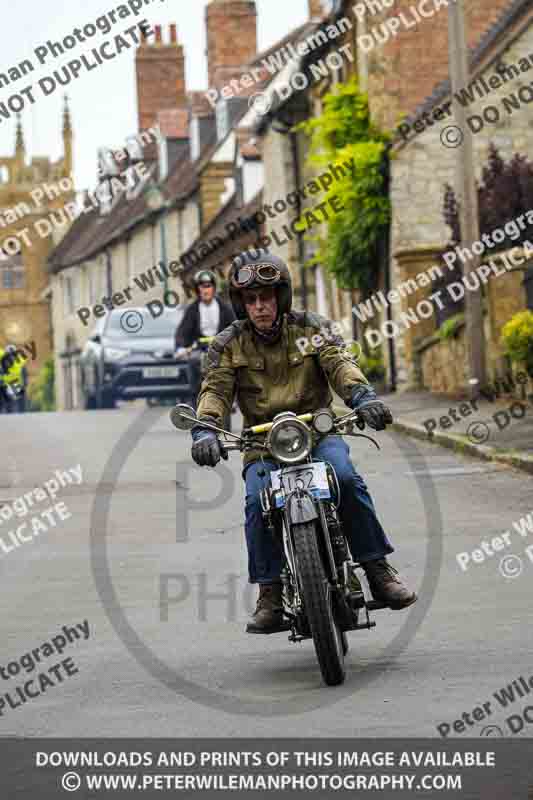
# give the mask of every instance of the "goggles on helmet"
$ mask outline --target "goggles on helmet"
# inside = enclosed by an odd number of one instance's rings
[[[233,275],[231,281],[232,285],[236,288],[241,289],[245,288],[255,282],[266,286],[271,285],[279,281],[281,277],[281,273],[279,269],[271,264],[259,264],[257,265],[248,265],[237,269]]]

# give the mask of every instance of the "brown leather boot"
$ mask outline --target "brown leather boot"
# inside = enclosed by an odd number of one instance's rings
[[[247,626],[246,632],[253,633],[269,633],[286,629],[283,619],[282,592],[282,586],[280,582],[269,584],[259,584],[259,595],[255,612]]]
[[[397,570],[392,567],[385,558],[369,561],[362,564],[365,571],[374,600],[386,603],[390,609],[396,610],[400,610],[409,606],[417,600],[417,595],[409,590],[403,583],[399,577]]]

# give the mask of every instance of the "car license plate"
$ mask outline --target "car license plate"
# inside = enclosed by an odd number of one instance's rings
[[[143,378],[148,379],[153,379],[176,378],[179,376],[179,367],[175,366],[169,367],[147,367],[143,369]]]
[[[298,465],[271,472],[271,489],[276,492],[275,499],[277,508],[284,506],[286,496],[294,489],[299,488],[307,490],[317,499],[330,499],[330,491],[326,468],[326,464],[322,462],[315,462],[308,464]]]

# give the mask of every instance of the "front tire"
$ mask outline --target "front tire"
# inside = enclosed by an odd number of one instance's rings
[[[318,547],[316,523],[302,523],[293,526],[294,543],[300,578],[305,611],[312,635],[316,653],[323,679],[328,686],[335,686],[343,683],[345,679],[344,650],[342,634],[339,626],[334,618],[331,598],[325,573]]]

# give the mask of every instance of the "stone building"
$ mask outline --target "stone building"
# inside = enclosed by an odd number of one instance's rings
[[[72,173],[72,144],[73,136],[69,111],[65,101],[63,116],[63,157],[55,162],[44,156],[34,156],[28,162],[21,120],[17,120],[15,150],[14,156],[0,158],[0,347],[10,342],[19,345],[34,340],[36,349],[36,359],[28,363],[30,378],[41,366],[52,351],[53,335],[47,289],[48,284],[47,259],[55,244],[59,241],[69,222],[62,209],[74,196]]]
[[[191,296],[192,277],[199,267],[213,267],[223,280],[232,256],[254,243],[266,230],[244,224],[261,207],[265,182],[268,178],[267,195],[274,201],[285,196],[294,182],[294,170],[276,186],[272,178],[279,170],[275,148],[265,158],[261,142],[254,130],[261,116],[255,112],[251,96],[266,89],[277,76],[277,68],[268,69],[262,62],[311,34],[322,22],[309,7],[314,17],[263,53],[257,53],[256,4],[248,0],[211,0],[206,9],[208,71],[211,83],[209,92],[187,91],[182,45],[178,44],[175,26],[170,27],[170,40],[164,42],[160,25],[156,27],[155,42],[140,44],[136,59],[139,132],[155,126],[159,132],[157,146],[146,143],[142,152],[148,175],[133,193],[124,192],[113,200],[79,217],[50,258],[52,303],[56,343],[57,396],[59,409],[80,407],[84,401],[78,366],[79,355],[92,330],[92,324],[84,324],[77,312],[82,306],[89,307],[129,285],[161,260],[179,266],[179,277],[171,276],[167,285],[183,302]],[[313,275],[309,277],[307,298],[301,297],[299,264],[288,254],[295,281],[297,306],[305,299],[310,309],[316,307]],[[157,285],[151,290],[134,292],[130,305],[141,305],[154,298],[164,299],[163,287]],[[150,208],[145,190],[157,185],[165,201],[159,209]],[[239,91],[230,96],[227,83],[253,71],[253,78],[240,80]],[[330,314],[325,301],[319,309]],[[281,214],[276,228],[285,222]],[[349,301],[344,305],[349,318]],[[213,94],[221,95],[215,104]],[[272,248],[284,256],[282,249]]]
[[[457,149],[444,146],[446,132],[453,120],[449,113],[452,98],[450,84],[446,79],[435,86],[432,93],[406,120],[406,140],[398,136],[392,162],[391,193],[393,216],[391,240],[392,268],[392,288],[405,283],[439,262],[438,258],[450,240],[450,229],[446,226],[443,215],[444,185],[453,185]],[[473,137],[476,178],[480,182],[491,142],[507,162],[517,153],[532,159],[533,129],[531,113],[533,66],[533,7],[526,1],[509,4],[477,44],[471,60],[472,94],[467,98],[469,123],[478,130]],[[394,339],[399,366],[401,388],[424,388],[449,394],[465,393],[467,386],[464,328],[459,327],[456,336],[445,340],[436,335],[438,315],[434,314],[409,327],[399,318],[402,313],[412,311],[438,287],[430,283],[403,297],[402,302],[390,305],[391,318],[402,330]],[[487,368],[491,379],[506,374],[508,367],[501,344],[502,327],[514,313],[533,306],[533,296],[529,289],[533,262],[527,253],[511,252],[515,263],[508,262],[508,254],[514,247],[512,238],[507,238],[499,248],[503,251],[494,258],[495,268],[484,289],[484,326]],[[481,131],[475,117],[482,120],[488,106],[499,110],[499,121],[485,123]],[[427,119],[434,119],[437,109],[448,110],[428,126]],[[380,329],[384,316],[377,323],[373,320],[369,324]],[[486,260],[494,257],[488,249],[482,256]],[[526,231],[533,244],[533,225]],[[500,218],[498,224],[502,228],[509,220]]]
[[[182,302],[191,298],[193,276],[199,267],[211,267],[224,279],[233,255],[270,237],[272,249],[288,261],[294,283],[296,307],[306,307],[345,323],[346,334],[351,334],[356,293],[342,291],[321,265],[303,267],[313,253],[313,245],[292,227],[299,212],[313,207],[321,198],[309,196],[292,206],[287,197],[316,177],[307,164],[309,143],[304,135],[291,129],[295,123],[321,114],[324,94],[355,72],[368,92],[373,119],[391,129],[430,92],[433,82],[447,76],[447,30],[445,9],[374,48],[364,39],[382,19],[376,13],[358,14],[354,2],[309,0],[309,20],[263,53],[257,53],[257,9],[253,0],[211,0],[206,7],[206,29],[209,88],[204,92],[187,90],[183,48],[172,25],[164,41],[160,25],[153,43],[142,42],[136,56],[139,133],[155,127],[159,132],[156,141],[142,143],[147,175],[132,192],[124,192],[79,218],[50,259],[52,303],[55,332],[59,406],[66,409],[83,405],[77,365],[79,354],[92,330],[76,312],[81,306],[89,307],[131,284],[159,261],[174,262],[175,272],[166,283]],[[384,288],[402,279],[398,264],[404,244],[396,231],[410,215],[408,189],[398,185],[402,149],[400,141],[392,186],[394,213],[391,238],[392,259],[390,269],[386,247],[374,268]],[[471,43],[477,42],[506,4],[503,0],[467,0]],[[390,386],[407,387],[411,355],[401,341],[388,343],[384,349]],[[155,297],[162,300],[164,287],[159,285],[133,294],[131,305],[140,305]],[[309,85],[288,93],[283,89],[300,71],[314,76]],[[158,186],[164,201],[156,209],[147,202],[147,189]],[[446,154],[440,153],[433,175],[444,176]],[[428,235],[423,223],[412,232],[413,243]],[[335,60],[334,51],[347,45],[351,56]],[[407,13],[410,4],[400,0],[393,8]],[[437,205],[430,209],[425,196],[425,215],[438,215]],[[334,36],[331,28],[345,22]],[[267,209],[277,209],[272,219]]]
[[[109,189],[109,183],[99,174],[96,195],[84,204],[87,211],[79,215],[64,238],[49,257],[50,286],[55,337],[56,385],[57,408],[63,410],[84,406],[80,380],[79,356],[94,326],[94,317],[84,323],[77,312],[82,308],[90,308],[133,283],[135,276],[141,276],[162,260],[164,249],[167,262],[179,257],[178,225],[176,212],[163,206],[160,212],[151,209],[144,192],[148,187],[165,181],[175,165],[188,157],[188,119],[183,48],[178,42],[176,25],[171,25],[167,31],[156,25],[154,41],[144,39],[136,54],[139,129],[121,148],[101,148],[108,163],[103,172],[109,171],[109,162],[120,173],[134,176],[133,185]],[[156,284],[145,291],[137,289],[130,305],[141,305],[161,295],[161,286]],[[141,150],[141,167],[130,159],[132,139]],[[165,215],[165,236],[163,241],[160,218]],[[176,278],[169,280],[169,288],[179,288]]]

